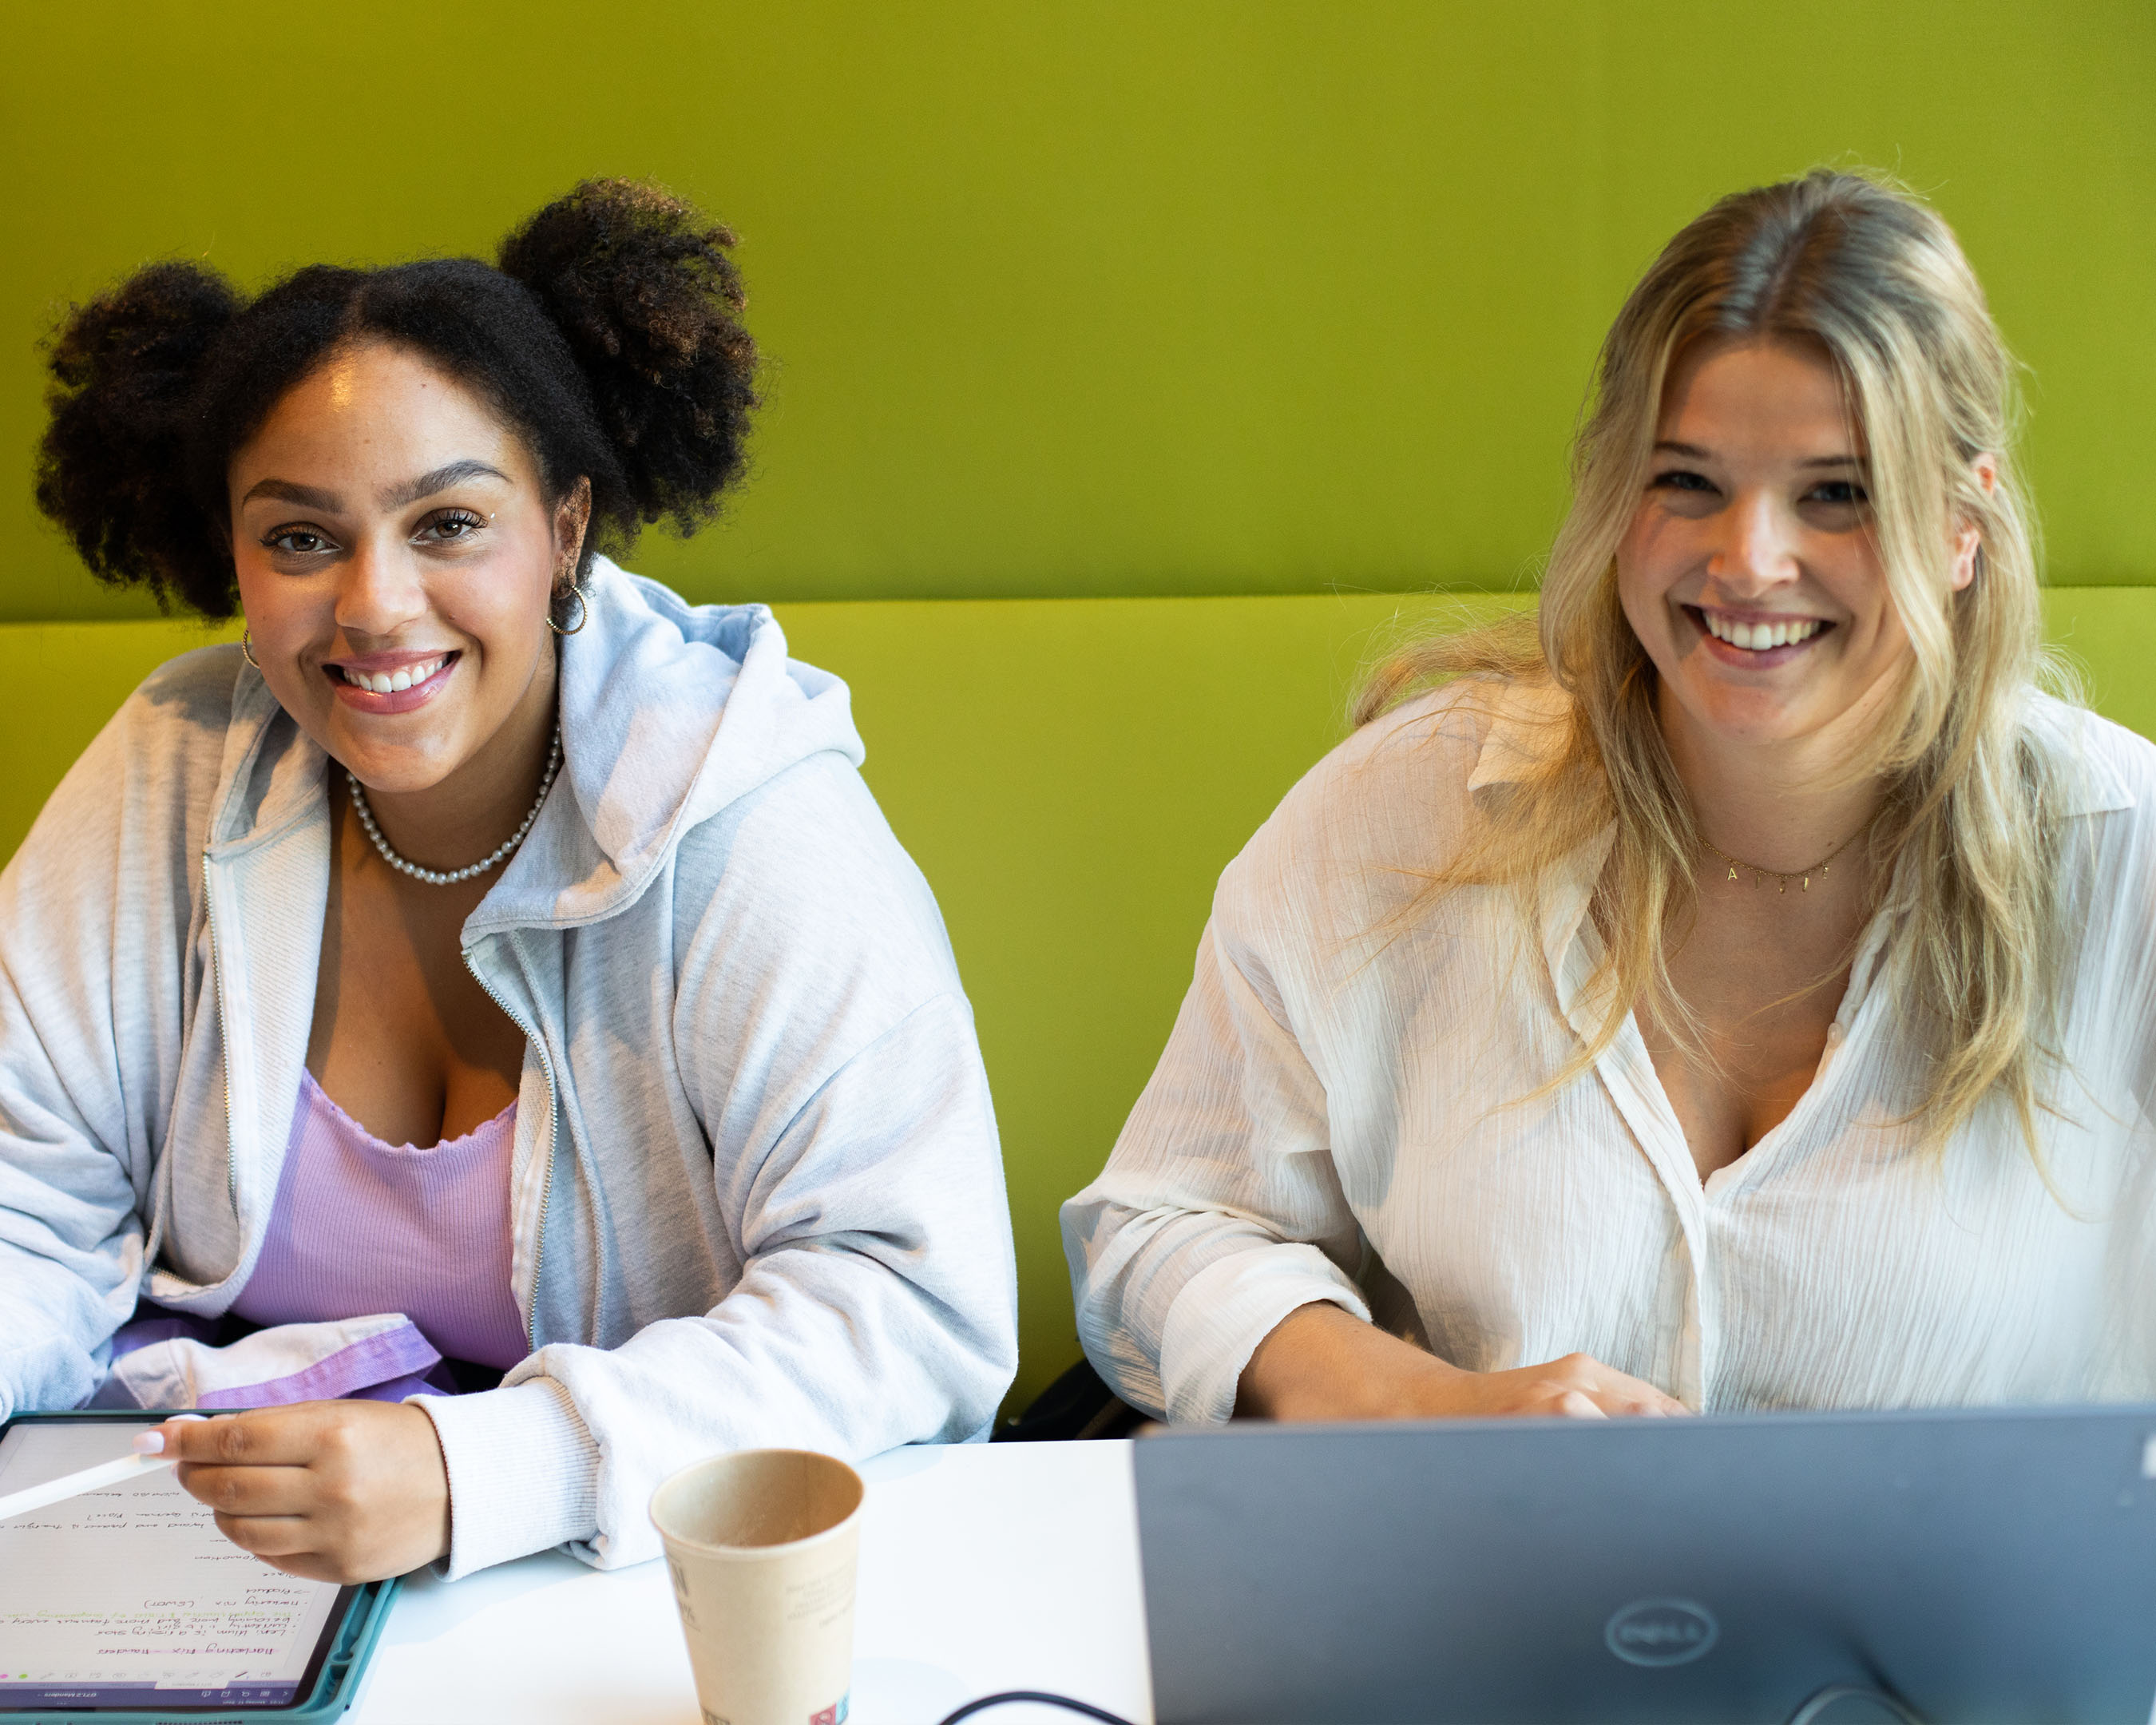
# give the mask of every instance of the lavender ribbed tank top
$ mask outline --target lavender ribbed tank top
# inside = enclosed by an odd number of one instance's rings
[[[506,1371],[531,1351],[512,1290],[509,1192],[516,1104],[465,1135],[426,1148],[387,1145],[346,1114],[305,1070],[272,1214],[256,1266],[232,1311],[246,1320],[265,1326],[402,1312],[441,1355]]]

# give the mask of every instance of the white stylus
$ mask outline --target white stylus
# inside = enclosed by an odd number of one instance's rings
[[[84,1493],[95,1491],[172,1466],[177,1458],[169,1455],[136,1453],[0,1497],[0,1522]],[[176,1420],[199,1420],[208,1417],[196,1413],[170,1416]]]
[[[95,1491],[172,1466],[175,1458],[164,1455],[133,1455],[63,1476],[39,1486],[0,1497],[0,1522],[85,1492]]]

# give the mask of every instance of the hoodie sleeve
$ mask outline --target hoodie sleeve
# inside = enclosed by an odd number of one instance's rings
[[[145,1220],[155,1149],[167,1127],[190,973],[190,856],[198,853],[197,812],[213,784],[232,678],[213,649],[168,665],[122,707],[69,772],[0,877],[0,1420],[23,1410],[73,1409],[96,1389],[109,1336],[132,1314],[145,1263]]]
[[[932,897],[850,763],[828,752],[790,768],[684,848],[676,902],[699,906],[680,939],[674,1024],[675,1063],[710,1147],[717,1204],[743,1269],[738,1283],[706,1313],[651,1323],[616,1348],[549,1345],[509,1375],[504,1392],[522,1397],[544,1379],[574,1417],[537,1407],[556,1434],[515,1481],[478,1456],[461,1430],[492,1397],[431,1404],[459,1497],[452,1574],[520,1553],[549,1533],[608,1568],[658,1554],[645,1505],[665,1475],[704,1455],[743,1446],[798,1446],[859,1459],[910,1441],[964,1441],[983,1433],[1016,1368],[1015,1275],[996,1124],[971,1016]],[[531,1500],[541,1467],[562,1488]]]
[[[74,1409],[94,1393],[100,1374],[100,1348],[132,1311],[143,1260],[144,1237],[126,1152],[125,1108],[100,984],[109,916],[77,883],[84,852],[112,848],[97,845],[97,800],[66,786],[0,878],[0,1420],[22,1411]],[[64,961],[71,948],[90,960],[78,967]]]

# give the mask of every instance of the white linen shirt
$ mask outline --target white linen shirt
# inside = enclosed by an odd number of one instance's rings
[[[2064,1078],[2040,1125],[2041,1172],[2005,1101],[1994,1097],[1941,1149],[1921,1147],[1909,1126],[1927,1053],[1895,980],[1909,882],[1899,880],[1866,932],[1814,1081],[1784,1120],[1704,1184],[1634,1020],[1576,1081],[1538,1095],[1599,1022],[1584,990],[1599,947],[1586,904],[1611,835],[1584,845],[1542,891],[1532,921],[1506,889],[1462,888],[1414,908],[1427,870],[1470,805],[1526,777],[1551,745],[1552,691],[1514,685],[1481,701],[1441,691],[1366,727],[1332,752],[1291,793],[1223,875],[1173,1037],[1100,1178],[1062,1209],[1082,1343],[1126,1400],[1178,1421],[1224,1420],[1255,1346],[1296,1307],[1325,1300],[1407,1334],[1463,1368],[1496,1371],[1584,1352],[1704,1410],[2076,1401],[2156,1396],[2148,1327],[2156,884],[2156,747],[2120,728],[2032,692],[2025,720],[2071,786],[2064,853],[2071,946],[2063,968]]]

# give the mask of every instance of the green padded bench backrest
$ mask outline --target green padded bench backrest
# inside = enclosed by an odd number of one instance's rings
[[[1362,667],[1404,628],[1490,617],[1526,599],[1378,596],[834,603],[778,608],[795,654],[847,678],[869,751],[866,777],[939,896],[975,1009],[997,1100],[1017,1237],[1022,1304],[1022,1367],[1012,1406],[1050,1380],[1077,1354],[1055,1210],[1102,1162],[1171,1025],[1217,874],[1292,782],[1343,732],[1345,706]],[[157,663],[217,635],[176,621],[0,626],[0,856],[10,855],[50,788],[126,692]],[[2062,588],[2047,596],[2052,636],[2085,664],[2095,706],[2146,734],[2156,734],[2156,691],[2140,667],[2156,653],[2156,589]]]

